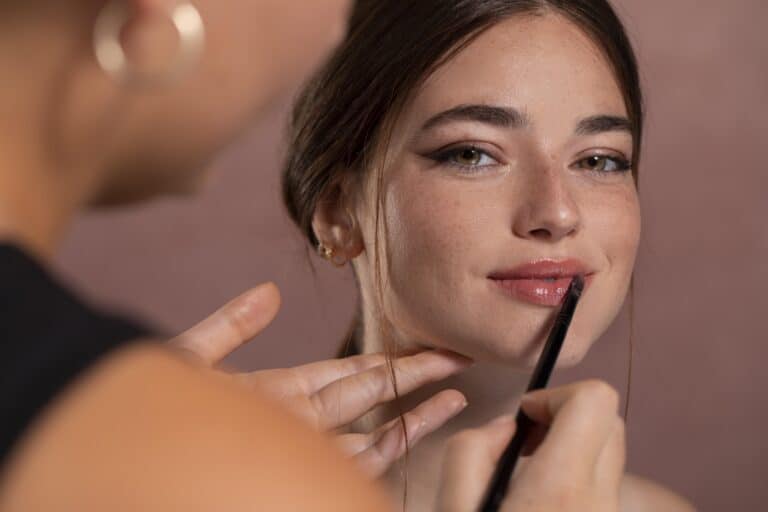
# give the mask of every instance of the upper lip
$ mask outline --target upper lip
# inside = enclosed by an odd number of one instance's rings
[[[495,280],[534,279],[552,279],[571,278],[577,275],[587,276],[594,273],[594,270],[580,260],[576,259],[554,260],[546,259],[526,263],[508,270],[502,270],[491,273],[488,277]]]

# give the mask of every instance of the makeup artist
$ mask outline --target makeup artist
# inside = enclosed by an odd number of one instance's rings
[[[87,208],[129,204],[164,194],[184,194],[198,189],[212,156],[242,131],[274,97],[305,76],[343,34],[347,0],[314,0],[297,7],[279,0],[240,1],[114,0],[9,0],[0,5],[0,231],[0,510],[254,510],[290,510],[385,511],[387,498],[301,419],[324,431],[342,426],[377,404],[391,399],[389,376],[381,356],[317,363],[299,368],[230,376],[209,368],[271,321],[280,303],[276,287],[267,284],[251,290],[170,344],[153,343],[158,337],[141,325],[93,307],[64,286],[48,265],[74,216]],[[340,436],[365,446],[357,460],[370,473],[382,472],[401,455],[399,424],[384,426],[380,436]],[[468,360],[440,352],[423,352],[397,362],[398,370],[412,374],[411,389],[466,368]],[[441,395],[422,404],[416,413],[435,429],[459,410],[464,398],[456,392]],[[262,397],[263,392],[280,394],[290,413]]]

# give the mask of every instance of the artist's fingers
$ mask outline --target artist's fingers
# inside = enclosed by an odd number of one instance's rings
[[[389,366],[383,365],[334,381],[310,397],[321,429],[333,429],[345,425],[358,418],[376,406],[396,398]],[[462,371],[472,364],[469,359],[452,353],[441,351],[428,351],[398,359],[392,363],[399,394],[404,395],[428,383],[438,381]]]
[[[546,389],[527,394],[523,399],[521,406],[524,412],[535,422],[550,426],[546,436],[532,458],[532,463],[538,462],[553,471],[561,471],[569,473],[562,478],[579,478],[583,481],[591,481],[599,457],[615,432],[619,397],[617,391],[606,383],[596,380],[589,380],[557,388]]]
[[[408,439],[408,445],[411,449],[422,439],[442,426],[466,408],[466,398],[457,390],[446,390],[437,394],[403,415],[403,420],[396,418],[368,434],[348,434],[339,436],[338,441],[343,451],[354,457],[359,466],[372,478],[378,478],[388,470],[390,466],[405,454],[406,444],[401,422],[405,422]]]
[[[480,428],[463,431],[452,438],[448,444],[442,468],[442,474],[437,510],[445,512],[460,512],[477,510],[484,496],[498,460],[505,447],[513,435],[516,427],[514,416],[504,416]]]
[[[464,395],[455,390],[445,390],[431,397],[403,415],[408,435],[408,439],[411,446],[426,433],[426,428],[437,429],[449,419],[462,410],[465,402]],[[383,437],[385,433],[396,427],[402,429],[402,423],[399,416],[367,433],[340,434],[336,439],[338,445],[344,453],[351,457],[356,456],[370,448]]]
[[[201,359],[205,364],[212,365],[218,362],[246,342],[261,332],[275,318],[280,306],[280,296],[278,288],[271,282],[256,287],[240,295],[207,318],[170,342],[173,345],[191,353]]]
[[[300,396],[310,397],[320,389],[331,382],[368,369],[385,364],[386,360],[384,354],[368,354],[341,359],[334,359],[315,362],[295,367],[263,370],[237,375],[241,380],[248,385],[257,387],[281,398]],[[316,416],[315,411],[309,410],[302,414],[315,423]]]
[[[284,396],[290,396],[300,394],[310,396],[329,384],[340,379],[386,364],[386,356],[381,353],[376,353],[314,362],[295,367],[267,370],[262,370],[248,374],[245,378],[250,383]]]
[[[292,368],[293,373],[305,383],[305,390],[308,394],[316,392],[322,388],[335,381],[367,370],[372,368],[386,364],[386,358],[384,354],[379,353],[375,354],[367,354],[338,359],[334,359],[315,362]]]
[[[510,489],[503,510],[516,511],[531,510],[534,504],[541,510],[615,510],[618,505],[618,492],[624,461],[624,435],[616,411],[618,404],[618,394],[607,384],[597,381],[586,381],[563,387],[543,390],[527,395],[522,404],[523,411],[536,422],[549,428],[538,433],[545,434],[544,440],[531,456],[521,462],[512,478]],[[456,439],[450,444],[444,468],[439,510],[451,511],[476,510],[485,494],[499,456],[512,434],[512,425],[505,437],[497,431],[494,443],[492,431],[479,429]]]

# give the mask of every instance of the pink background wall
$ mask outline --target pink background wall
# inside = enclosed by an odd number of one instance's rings
[[[648,136],[641,178],[645,228],[638,268],[636,349],[629,427],[629,469],[666,483],[694,500],[704,510],[765,510],[768,497],[768,442],[766,436],[768,374],[762,369],[768,357],[766,330],[768,271],[768,167],[765,154],[768,141],[768,4],[765,0],[623,0],[617,3],[636,43],[647,89],[649,109]],[[354,301],[354,285],[349,273],[319,265],[316,279],[310,272],[302,240],[286,218],[279,201],[278,170],[283,106],[219,161],[215,181],[197,200],[168,200],[130,211],[94,214],[78,223],[60,258],[62,270],[93,297],[132,310],[172,332],[181,331],[247,287],[266,280],[275,280],[283,292],[284,306],[278,320],[255,342],[230,360],[241,369],[288,365],[330,356],[349,320]],[[604,377],[624,390],[628,336],[626,318],[621,318],[580,367],[557,376],[559,382],[590,376]]]

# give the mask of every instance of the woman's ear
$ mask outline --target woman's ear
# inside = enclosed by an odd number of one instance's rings
[[[324,196],[318,203],[313,216],[312,226],[316,237],[330,259],[335,263],[345,263],[354,259],[364,251],[363,239],[359,224],[352,209],[347,205],[340,187],[336,187],[333,192]]]

